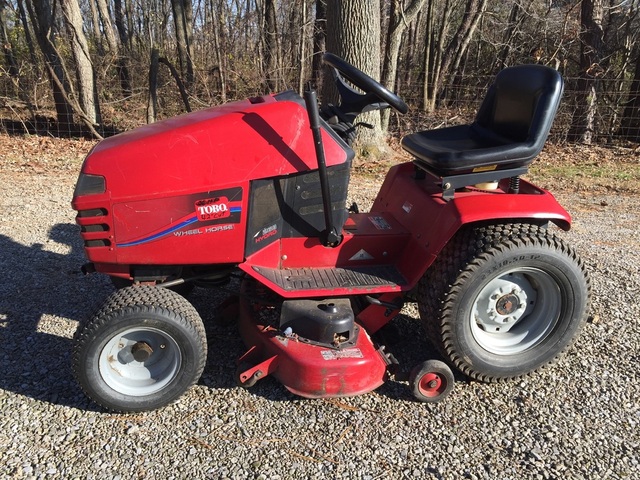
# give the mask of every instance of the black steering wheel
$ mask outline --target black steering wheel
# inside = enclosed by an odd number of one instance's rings
[[[365,93],[367,97],[373,96],[389,105],[402,114],[407,113],[408,107],[406,103],[397,95],[386,88],[381,84],[363,72],[347,62],[335,55],[330,53],[323,54],[323,61],[335,69],[345,78]]]

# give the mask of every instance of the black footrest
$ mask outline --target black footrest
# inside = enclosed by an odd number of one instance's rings
[[[369,289],[379,287],[398,287],[406,285],[406,281],[394,266],[382,266],[351,268],[309,268],[287,269],[272,269],[253,266],[255,271],[286,291],[303,290],[326,290],[338,288]]]

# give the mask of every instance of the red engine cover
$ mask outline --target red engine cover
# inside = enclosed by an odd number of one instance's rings
[[[306,110],[303,105],[295,101],[278,101],[275,97],[267,96],[228,104],[176,117],[109,138],[99,143],[86,158],[82,168],[82,174],[99,175],[106,179],[105,194],[77,196],[73,200],[73,207],[82,212],[77,222],[83,227],[87,247],[89,260],[100,263],[141,264],[202,264],[237,263],[243,261],[249,187],[250,180],[289,174],[317,168],[314,146]],[[326,132],[322,132],[328,165],[342,164],[347,160],[346,151]]]

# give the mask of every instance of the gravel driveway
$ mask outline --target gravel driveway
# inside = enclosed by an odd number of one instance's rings
[[[562,235],[580,251],[591,272],[594,290],[592,315],[579,339],[560,363],[523,381],[492,385],[470,382],[459,376],[453,394],[443,404],[427,405],[414,402],[405,383],[389,382],[371,394],[340,400],[306,400],[295,397],[269,377],[248,391],[234,386],[235,359],[245,350],[233,325],[222,327],[213,322],[212,292],[197,289],[191,299],[207,323],[210,354],[203,378],[178,403],[158,411],[128,416],[106,413],[87,400],[72,378],[70,367],[71,339],[79,320],[85,318],[113,290],[108,280],[98,275],[85,277],[78,271],[84,259],[70,204],[78,163],[50,172],[0,166],[0,420],[0,478],[96,478],[100,479],[235,478],[287,479],[314,478],[626,479],[640,478],[640,391],[638,369],[640,345],[640,231],[640,198],[564,193],[557,195],[574,216],[574,229]],[[410,304],[394,322],[403,340],[388,347],[400,360],[411,365],[435,355],[418,326],[416,306]],[[352,196],[363,204],[373,193],[377,182],[362,180]]]

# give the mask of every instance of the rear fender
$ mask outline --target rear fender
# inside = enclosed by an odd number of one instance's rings
[[[429,177],[425,179],[415,178],[413,166],[410,162],[393,167],[390,171],[372,207],[371,212],[389,211],[411,234],[411,238],[398,264],[399,269],[407,280],[408,285],[415,285],[433,262],[442,249],[463,226],[480,223],[513,222],[525,222],[543,225],[552,222],[565,231],[570,229],[571,218],[568,212],[560,205],[552,194],[528,182],[521,180],[519,194],[507,193],[509,180],[505,179],[495,191],[484,191],[473,189],[456,192],[453,199],[446,201],[442,198],[442,189],[438,183]]]

